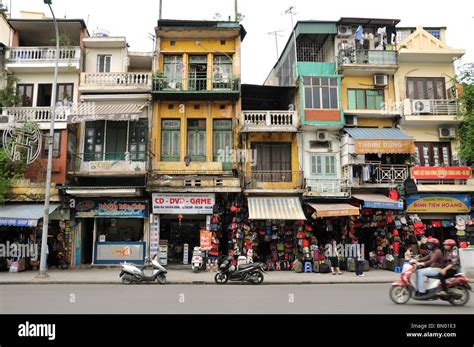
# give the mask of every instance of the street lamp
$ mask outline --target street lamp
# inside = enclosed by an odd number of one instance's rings
[[[58,24],[52,8],[52,0],[43,0],[44,4],[48,5],[53,18],[55,28],[56,42],[54,76],[52,88],[52,104],[50,126],[49,136],[47,137],[48,155],[48,160],[46,177],[44,211],[43,219],[42,242],[41,246],[40,269],[37,277],[42,278],[48,278],[47,269],[47,241],[48,237],[49,215],[50,193],[52,170],[53,141],[54,137],[54,127],[56,111],[56,102],[57,86],[58,74],[59,52],[59,33]]]

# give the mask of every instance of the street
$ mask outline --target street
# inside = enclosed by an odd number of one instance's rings
[[[387,295],[391,284],[329,284],[307,285],[264,285],[258,286],[233,284],[224,286],[210,285],[123,285],[6,285],[0,286],[0,314],[83,314],[87,313],[96,314],[193,314],[197,313],[234,314],[296,314],[300,313],[311,314],[472,314],[474,306],[472,300],[464,307],[454,307],[445,302],[423,302],[411,301],[405,305],[394,305]]]

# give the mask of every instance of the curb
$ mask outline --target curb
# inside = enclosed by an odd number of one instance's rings
[[[15,281],[1,282],[0,286],[5,285],[58,285],[56,284],[71,285],[123,285],[120,281],[97,281],[93,282],[81,281],[56,281],[25,281],[21,282]],[[392,281],[378,281],[372,280],[374,281],[358,281],[338,282],[332,281],[312,282],[308,281],[298,282],[264,282],[263,285],[307,285],[330,284],[386,284],[394,282]],[[168,282],[164,285],[213,285],[220,286],[213,281],[174,281]],[[225,285],[245,285],[238,282],[231,282]],[[149,283],[155,285],[160,285],[156,283]],[[244,284],[248,286],[252,284]]]

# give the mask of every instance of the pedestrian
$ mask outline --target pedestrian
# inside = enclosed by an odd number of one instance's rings
[[[359,241],[357,237],[353,237],[353,242],[351,248],[352,257],[353,257],[355,265],[355,275],[359,277],[363,277],[367,276],[363,273],[364,265],[364,257],[363,253],[361,249],[361,246],[358,241]]]
[[[339,259],[341,256],[338,251],[337,247],[337,243],[333,237],[329,242],[331,246],[331,248],[330,246],[331,252],[329,258],[329,259],[331,266],[331,271],[332,275],[336,275],[337,274],[341,275],[343,274],[340,269],[339,263]]]

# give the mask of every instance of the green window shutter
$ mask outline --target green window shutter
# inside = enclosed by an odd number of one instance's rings
[[[356,91],[354,90],[348,90],[348,109],[354,110],[355,108],[356,110]]]
[[[316,175],[317,174],[316,159],[316,155],[315,157],[314,155],[310,157],[311,161],[311,173],[312,175]]]
[[[365,100],[365,95],[364,90],[357,90],[357,109],[362,110],[362,109],[366,109]]]

